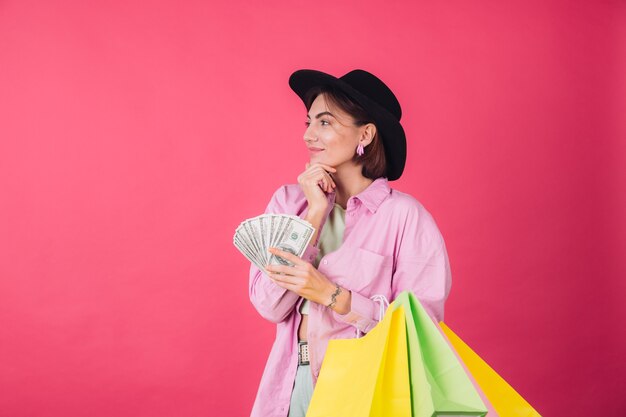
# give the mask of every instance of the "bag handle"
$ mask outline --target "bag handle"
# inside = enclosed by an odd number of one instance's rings
[[[389,306],[389,302],[385,296],[381,294],[377,294],[369,298],[374,301],[379,303],[379,314],[378,321],[381,322],[385,314],[386,310]],[[354,337],[358,338],[361,336],[361,332],[359,328],[355,326],[356,330],[356,336]]]

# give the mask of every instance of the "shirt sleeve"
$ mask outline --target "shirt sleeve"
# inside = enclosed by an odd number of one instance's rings
[[[339,314],[333,310],[333,315],[336,320],[351,324],[358,328],[361,332],[366,333],[370,331],[378,322],[380,305],[375,301],[355,291],[350,290],[351,294],[350,310],[345,314]]]
[[[445,243],[442,236],[430,214],[425,211],[418,216],[417,212],[413,212],[408,216],[401,232],[401,242],[396,254],[395,267],[391,279],[391,296],[390,303],[403,291],[412,291],[420,301],[429,315],[439,322],[444,320],[444,303],[448,296],[451,286],[451,272]],[[378,323],[380,303],[354,291],[351,291],[351,302],[350,311],[343,315],[333,312],[334,318],[341,321],[352,324],[364,333],[368,332]]]
[[[249,275],[249,296],[253,305],[260,315],[271,322],[278,323],[286,319],[293,310],[299,298],[298,294],[288,290],[276,284],[261,270],[253,263],[251,263]],[[281,186],[273,195],[263,214],[273,213],[278,214],[285,213],[286,202],[288,197],[286,186]],[[303,259],[308,261],[315,258],[319,252],[319,248],[309,243],[302,256]]]
[[[392,285],[392,292],[394,300],[402,291],[408,290],[414,293],[421,303],[428,314],[437,322],[443,321],[444,317],[444,305],[449,293],[451,286],[451,272],[447,253],[445,245],[442,240],[440,246],[430,249],[430,253],[427,259],[422,260],[414,259],[408,259],[398,260],[398,262]]]

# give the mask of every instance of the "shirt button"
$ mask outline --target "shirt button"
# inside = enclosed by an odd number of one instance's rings
[[[323,264],[328,264],[328,261],[327,260],[323,260]]]

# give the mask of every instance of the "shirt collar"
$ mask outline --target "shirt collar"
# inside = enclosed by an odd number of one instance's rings
[[[373,213],[375,213],[380,204],[385,200],[390,193],[391,190],[386,177],[379,177],[372,182],[369,186],[354,197],[358,199]],[[335,194],[335,190],[331,193]]]

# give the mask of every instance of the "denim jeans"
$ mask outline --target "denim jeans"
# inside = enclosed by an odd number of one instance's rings
[[[310,365],[298,365],[297,371],[291,396],[289,413],[287,417],[305,417],[313,392],[314,387],[310,367]]]

